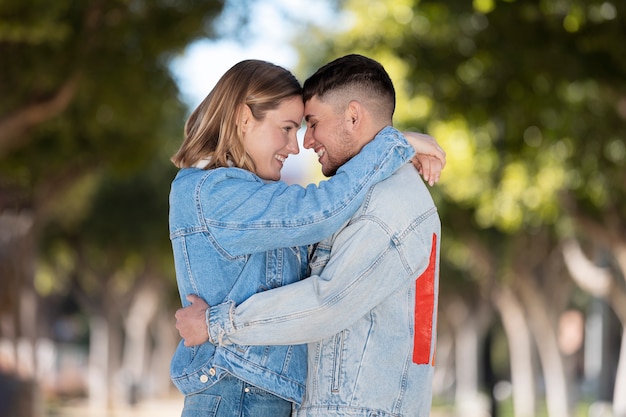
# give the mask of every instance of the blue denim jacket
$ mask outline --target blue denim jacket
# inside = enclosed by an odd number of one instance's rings
[[[265,182],[250,172],[235,168],[204,170],[194,168],[182,169],[173,181],[170,194],[170,237],[172,242],[177,280],[182,303],[188,305],[185,296],[196,293],[211,305],[227,302],[240,303],[253,294],[300,280],[307,275],[307,245],[325,239],[341,226],[358,208],[364,199],[370,186],[388,177],[411,158],[415,152],[398,131],[388,126],[377,137],[327,181],[304,188],[296,185],[288,186],[282,182]],[[197,347],[185,347],[181,341],[171,362],[171,380],[184,395],[199,392],[229,373],[288,400],[300,403],[303,395],[306,372],[306,346],[250,346],[233,344],[219,347],[206,343]]]
[[[318,244],[310,261],[311,277],[293,284],[255,295],[239,306],[231,302],[209,308],[209,339],[223,346],[232,343],[267,344],[308,343],[308,371],[305,399],[294,415],[314,417],[331,416],[393,417],[428,416],[430,412],[436,338],[439,267],[440,223],[437,211],[427,189],[410,163],[390,177],[371,188],[362,206],[341,230]]]

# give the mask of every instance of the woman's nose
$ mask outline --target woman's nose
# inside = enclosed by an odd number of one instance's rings
[[[297,136],[294,135],[289,141],[287,145],[287,149],[289,153],[294,155],[299,154],[299,147],[297,139]]]

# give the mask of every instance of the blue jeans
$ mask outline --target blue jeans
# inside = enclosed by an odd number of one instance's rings
[[[184,405],[181,417],[287,417],[291,416],[292,403],[238,379],[238,378],[228,375],[215,384],[205,390],[198,393],[185,396]]]

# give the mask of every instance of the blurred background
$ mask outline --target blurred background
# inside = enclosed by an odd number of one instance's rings
[[[173,315],[179,305],[167,226],[169,184],[176,172],[169,159],[181,143],[184,120],[226,69],[244,58],[260,58],[286,66],[303,82],[318,66],[347,53],[362,53],[383,62],[397,87],[396,127],[431,133],[447,151],[448,161],[440,183],[432,188],[443,224],[437,358],[433,416],[551,416],[626,416],[626,49],[626,3],[622,0],[206,0],[0,0],[0,417],[180,415],[183,400],[169,381],[169,360],[178,341]],[[316,161],[303,149],[285,168],[285,181],[305,184],[322,180]]]

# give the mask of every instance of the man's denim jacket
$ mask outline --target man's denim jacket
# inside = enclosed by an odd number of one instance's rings
[[[170,237],[172,242],[178,287],[183,305],[189,305],[185,298],[189,294],[197,294],[213,306],[227,301],[239,304],[254,294],[301,280],[307,275],[307,245],[325,239],[346,222],[362,203],[370,186],[386,178],[412,158],[414,151],[399,132],[390,127],[385,129],[356,156],[348,162],[329,180],[304,188],[297,185],[288,186],[282,182],[265,182],[250,172],[236,168],[205,170],[194,168],[182,169],[172,183],[170,195]],[[202,391],[228,373],[288,400],[301,403],[306,375],[306,346],[249,346],[233,344],[217,347],[209,343],[194,347],[185,347],[181,340],[171,362],[171,380],[185,395]]]
[[[210,340],[222,347],[230,343],[267,344],[308,343],[308,372],[305,397],[295,416],[372,416],[389,417],[428,416],[430,412],[436,336],[439,267],[440,223],[435,206],[426,187],[409,163],[388,179],[371,188],[363,204],[341,230],[317,245],[310,261],[311,277],[277,289],[253,296],[242,304],[228,303],[211,307],[208,311]]]

